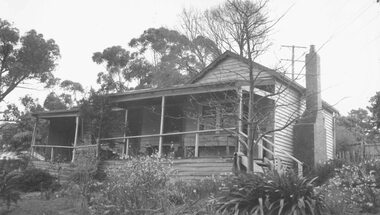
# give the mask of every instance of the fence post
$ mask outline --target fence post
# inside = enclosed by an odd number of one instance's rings
[[[199,155],[199,133],[196,133],[195,136],[195,144],[194,153],[194,157],[198,157]]]
[[[50,161],[53,162],[54,162],[54,147],[51,147],[51,156]]]
[[[96,146],[97,144],[96,151],[96,158],[99,158],[100,152],[99,154],[100,148],[100,140],[98,137],[96,140]]]

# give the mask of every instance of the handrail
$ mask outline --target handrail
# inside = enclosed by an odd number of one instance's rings
[[[95,144],[90,144],[92,145],[89,144],[87,145],[79,145],[78,147],[78,145],[74,148],[84,148],[97,147],[97,145]]]
[[[302,162],[293,156],[291,155],[287,152],[281,149],[277,149],[282,153],[283,153],[296,162],[299,163],[303,164],[303,162]],[[270,144],[270,145],[274,146],[274,143],[273,143],[269,140],[263,137],[263,141],[264,140]]]
[[[287,156],[297,163],[298,175],[301,176],[303,175],[303,162],[302,162],[293,156],[291,155],[287,152],[281,149],[278,149],[279,151]],[[274,143],[264,137],[262,139],[264,140],[272,146],[275,147]]]
[[[71,149],[73,150],[73,154],[74,155],[76,149],[83,148],[98,147],[98,145],[89,145],[71,146],[53,145],[31,145],[32,149],[35,148],[39,148],[37,147],[44,148],[50,148],[51,152],[50,153],[50,161],[53,162],[54,160],[54,149],[56,148]],[[72,156],[71,161],[72,162],[74,162],[75,157],[73,156]],[[32,150],[31,155],[34,156],[34,150]],[[98,154],[98,149],[96,153]]]
[[[65,148],[72,149],[75,147],[73,146],[68,146],[54,145],[34,145],[31,147],[36,147],[51,148],[49,147],[54,148]]]
[[[187,134],[191,134],[204,133],[221,131],[232,130],[236,130],[236,128],[223,128],[219,129],[213,129],[203,130],[191,131],[179,132],[175,132],[159,134],[150,134],[144,135],[126,136],[120,137],[104,138],[100,138],[100,141],[115,140],[121,140],[128,139],[141,138],[152,137],[169,136],[182,135]]]
[[[32,147],[37,147],[48,148],[52,147],[53,148],[66,148],[70,149],[79,148],[96,147],[98,145],[93,144],[91,145],[79,145],[79,146],[77,145],[76,147],[72,146],[68,146],[56,145],[32,145]]]

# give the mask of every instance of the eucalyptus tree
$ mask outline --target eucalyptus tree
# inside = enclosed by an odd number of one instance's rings
[[[32,80],[36,80],[42,83],[49,85],[50,81],[54,79],[53,70],[55,69],[57,60],[60,56],[59,48],[53,39],[46,40],[43,35],[38,33],[34,30],[27,31],[23,36],[20,36],[19,30],[6,20],[0,19],[0,102],[4,100],[14,89],[24,82]]]

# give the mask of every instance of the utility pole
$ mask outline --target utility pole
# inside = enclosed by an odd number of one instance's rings
[[[301,49],[305,49],[308,47],[299,46],[291,45],[293,46],[287,45],[283,45],[280,47],[291,48],[292,55],[291,59],[282,59],[280,60],[287,61],[291,61],[292,72],[291,76],[293,81],[295,80],[295,62],[305,62],[302,60],[295,59],[295,50],[296,48]]]

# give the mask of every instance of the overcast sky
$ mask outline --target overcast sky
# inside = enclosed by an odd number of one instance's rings
[[[281,48],[281,45],[290,45],[307,46],[314,44],[319,51],[321,57],[322,91],[322,98],[337,108],[342,114],[346,114],[349,110],[367,106],[369,98],[380,90],[380,4],[375,4],[376,0],[271,0],[269,4],[268,11],[273,20],[277,19],[289,9],[288,13],[276,26],[270,37],[272,45],[266,54],[256,61],[268,67],[289,66],[288,62],[279,62],[283,58],[290,58],[291,54],[290,49]],[[183,8],[190,8],[205,9],[220,4],[222,0],[118,0],[60,0],[0,0],[0,18],[10,21],[23,33],[31,29],[35,29],[46,37],[54,39],[60,48],[62,56],[55,74],[58,78],[71,80],[82,83],[86,87],[95,86],[96,74],[105,68],[92,62],[91,57],[94,52],[100,51],[109,46],[120,45],[126,48],[128,43],[132,38],[137,37],[146,29],[152,27],[159,27],[178,28],[179,20],[178,16]],[[10,102],[16,101],[18,97],[28,94],[40,97],[41,104],[48,91],[23,90],[19,89],[5,99]],[[301,71],[303,64],[299,63],[295,71]],[[306,50],[297,50],[297,58]],[[30,87],[41,89],[41,87],[25,85]]]

